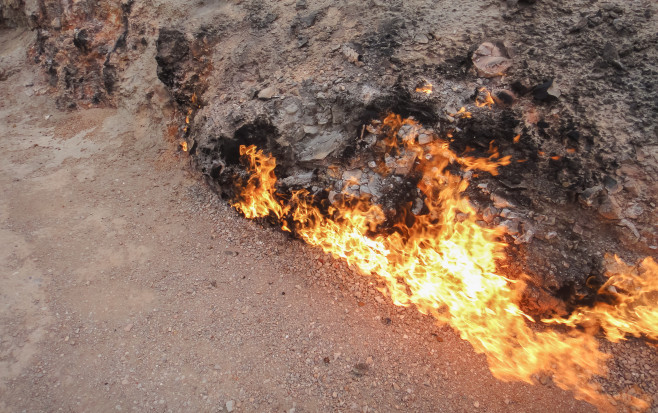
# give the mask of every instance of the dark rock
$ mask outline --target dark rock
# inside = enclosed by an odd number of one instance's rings
[[[606,195],[602,199],[601,203],[598,209],[599,214],[606,219],[614,220],[618,220],[622,218],[622,210],[617,201],[613,198]]]
[[[161,29],[156,44],[157,49],[156,60],[158,64],[157,73],[158,77],[165,85],[170,87],[174,86],[177,71],[181,68],[182,62],[187,56],[189,52],[189,45],[183,33],[177,30],[171,29]]]
[[[549,80],[537,85],[532,89],[533,97],[536,101],[545,102],[555,99],[555,96],[551,95],[549,91],[553,85],[553,79],[549,79]]]
[[[589,188],[585,190],[580,194],[579,199],[584,205],[589,207],[595,205],[597,201],[598,196],[604,188],[600,185],[596,185],[596,186]]]
[[[87,29],[77,29],[77,27],[74,31],[73,40],[74,45],[79,49],[85,53],[89,52],[89,46],[91,42],[91,35]]]

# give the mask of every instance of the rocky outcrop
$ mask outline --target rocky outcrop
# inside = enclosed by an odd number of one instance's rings
[[[369,157],[377,138],[370,128],[391,112],[417,120],[423,129],[412,138],[426,143],[435,135],[450,136],[454,152],[489,157],[493,147],[514,160],[497,175],[473,174],[468,194],[481,213],[482,224],[507,228],[511,273],[528,272],[535,283],[528,291],[528,306],[536,306],[536,313],[555,306],[555,300],[590,300],[603,279],[602,258],[604,252],[617,253],[629,261],[658,252],[656,173],[658,169],[655,116],[658,75],[653,64],[657,58],[650,2],[574,2],[556,7],[549,2],[496,2],[437,6],[436,2],[359,2],[337,5],[332,2],[275,2],[256,0],[207,5],[188,15],[184,8],[170,10],[166,19],[149,21],[149,4],[100,0],[80,2],[2,0],[3,24],[33,27],[38,38],[29,56],[43,67],[61,108],[113,105],[120,99],[116,89],[131,81],[124,71],[155,43],[154,70],[176,104],[177,139],[185,140],[196,165],[218,191],[231,198],[235,179],[245,174],[239,160],[239,145],[255,144],[277,156],[280,192],[304,188],[329,202],[341,196],[368,196],[389,211],[391,216],[424,214],[423,199],[417,194],[412,155],[402,152],[383,160],[392,173],[381,175]]]
[[[596,285],[603,281],[602,252],[614,252],[629,258],[656,254],[657,237],[651,225],[635,225],[656,198],[648,194],[653,166],[638,167],[631,141],[619,141],[615,126],[588,115],[600,112],[597,103],[584,103],[593,90],[608,83],[604,76],[620,76],[612,65],[581,72],[582,39],[573,41],[565,50],[561,34],[538,49],[533,43],[546,35],[523,29],[527,15],[555,12],[540,4],[521,4],[504,16],[507,34],[515,26],[523,38],[495,41],[496,33],[477,24],[464,22],[472,34],[457,39],[410,18],[414,12],[410,6],[376,8],[357,29],[343,30],[334,25],[362,6],[291,9],[277,4],[249,2],[239,9],[245,19],[218,26],[211,52],[206,92],[196,95],[202,103],[181,133],[190,143],[196,164],[218,190],[231,198],[234,179],[243,173],[238,160],[238,145],[255,144],[276,155],[280,192],[306,188],[320,199],[335,199],[336,195],[369,196],[390,212],[392,219],[407,208],[422,215],[422,201],[416,192],[413,162],[403,155],[389,159],[394,173],[383,177],[367,164],[375,137],[364,128],[390,112],[417,119],[430,134],[453,135],[452,149],[487,156],[492,140],[502,154],[513,156],[514,164],[501,168],[499,176],[483,174],[473,177],[469,194],[481,210],[484,225],[507,227],[510,242],[509,253],[514,271],[530,273],[535,282],[528,290],[528,306],[539,312],[555,307],[555,297],[572,301],[592,299]],[[208,42],[188,27],[187,38],[164,27],[160,32],[159,75],[180,103],[185,78],[197,73],[199,66],[185,52]],[[593,26],[587,41],[599,43],[612,26]],[[588,205],[579,201],[589,189],[601,185],[601,193]],[[613,85],[617,99],[629,103],[638,98]],[[641,99],[646,105],[632,115],[649,120],[651,102]],[[483,87],[492,92],[489,106],[478,107]],[[473,118],[461,118],[456,114],[463,105]],[[484,39],[485,31],[494,41],[480,45],[475,39]],[[630,140],[649,142],[642,131]],[[431,94],[416,91],[431,82]],[[641,213],[627,217],[628,204]],[[637,166],[635,179],[628,174],[630,164]],[[636,27],[641,30],[646,19],[639,15]],[[563,62],[559,70],[546,56]],[[606,22],[606,11],[592,7]],[[640,63],[634,71],[652,70]],[[434,11],[426,10],[432,18],[441,19]]]

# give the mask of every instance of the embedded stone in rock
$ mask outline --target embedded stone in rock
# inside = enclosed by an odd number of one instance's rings
[[[621,208],[615,199],[606,195],[603,199],[599,207],[598,211],[601,216],[607,219],[618,220],[622,218],[622,212]]]
[[[345,171],[342,176],[342,179],[347,182],[357,183],[360,182],[363,174],[362,170],[356,169],[354,170]]]
[[[340,147],[344,139],[340,132],[334,132],[327,132],[320,135],[301,144],[298,153],[298,157],[300,161],[307,161],[322,160],[324,159],[333,152]]]
[[[395,165],[395,174],[405,175],[409,174],[414,165],[416,158],[416,153],[412,152],[406,152],[401,158],[396,160]]]
[[[418,137],[418,143],[422,145],[428,144],[428,143],[432,142],[432,136],[424,133],[421,133]]]
[[[512,61],[509,57],[506,50],[502,44],[498,45],[489,42],[485,42],[480,45],[477,50],[473,53],[472,60],[480,76],[489,78],[493,77],[502,76],[512,65]]]
[[[303,187],[309,185],[313,179],[314,175],[314,171],[305,172],[294,174],[282,179],[281,182],[283,185],[290,186],[298,186]]]
[[[264,100],[268,100],[274,97],[277,92],[276,88],[272,86],[271,86],[261,90],[258,94],[258,98]]]

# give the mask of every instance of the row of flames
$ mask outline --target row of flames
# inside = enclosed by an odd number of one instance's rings
[[[499,272],[499,265],[505,261],[503,229],[480,227],[477,212],[464,194],[469,181],[448,171],[448,166],[457,165],[464,171],[482,171],[495,175],[499,167],[510,163],[509,157],[500,157],[497,153],[487,158],[460,156],[450,149],[448,140],[436,138],[433,142],[422,146],[413,140],[398,142],[402,149],[416,153],[416,170],[422,175],[418,185],[424,196],[429,213],[416,217],[413,226],[397,223],[395,232],[378,233],[377,228],[385,219],[383,211],[365,198],[338,201],[323,212],[318,209],[309,193],[302,189],[285,198],[276,192],[275,159],[254,146],[239,148],[243,161],[251,173],[250,178],[238,184],[239,195],[233,205],[248,218],[269,216],[276,219],[284,230],[293,232],[310,245],[316,246],[358,268],[363,273],[384,280],[383,292],[398,306],[414,305],[419,311],[450,325],[480,353],[485,354],[493,376],[503,380],[519,380],[533,384],[533,375],[550,375],[559,387],[573,391],[576,396],[607,410],[619,400],[642,409],[649,406],[645,400],[627,395],[604,396],[595,376],[604,376],[609,355],[600,350],[593,326],[597,326],[609,340],[617,342],[628,335],[658,340],[658,264],[649,257],[637,266],[627,266],[618,260],[601,292],[612,296],[614,304],[601,304],[575,311],[568,319],[535,320],[520,308],[520,297],[525,287],[522,273],[511,279]],[[404,124],[420,127],[415,121],[390,115],[383,122],[387,134],[381,141],[395,141],[399,129]],[[560,324],[567,327],[553,328],[551,324]]]

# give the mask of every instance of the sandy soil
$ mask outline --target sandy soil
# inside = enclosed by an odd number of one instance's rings
[[[431,319],[384,301],[368,282],[334,260],[274,230],[242,219],[206,189],[167,134],[168,112],[151,108],[96,109],[68,112],[57,111],[36,68],[25,63],[25,49],[32,39],[32,33],[4,32],[0,34],[0,53],[8,78],[0,83],[0,266],[0,411],[257,411],[261,412],[352,411],[466,411],[583,412],[595,409],[545,380],[539,385],[500,382],[491,376],[484,359],[450,330],[435,326]]]

